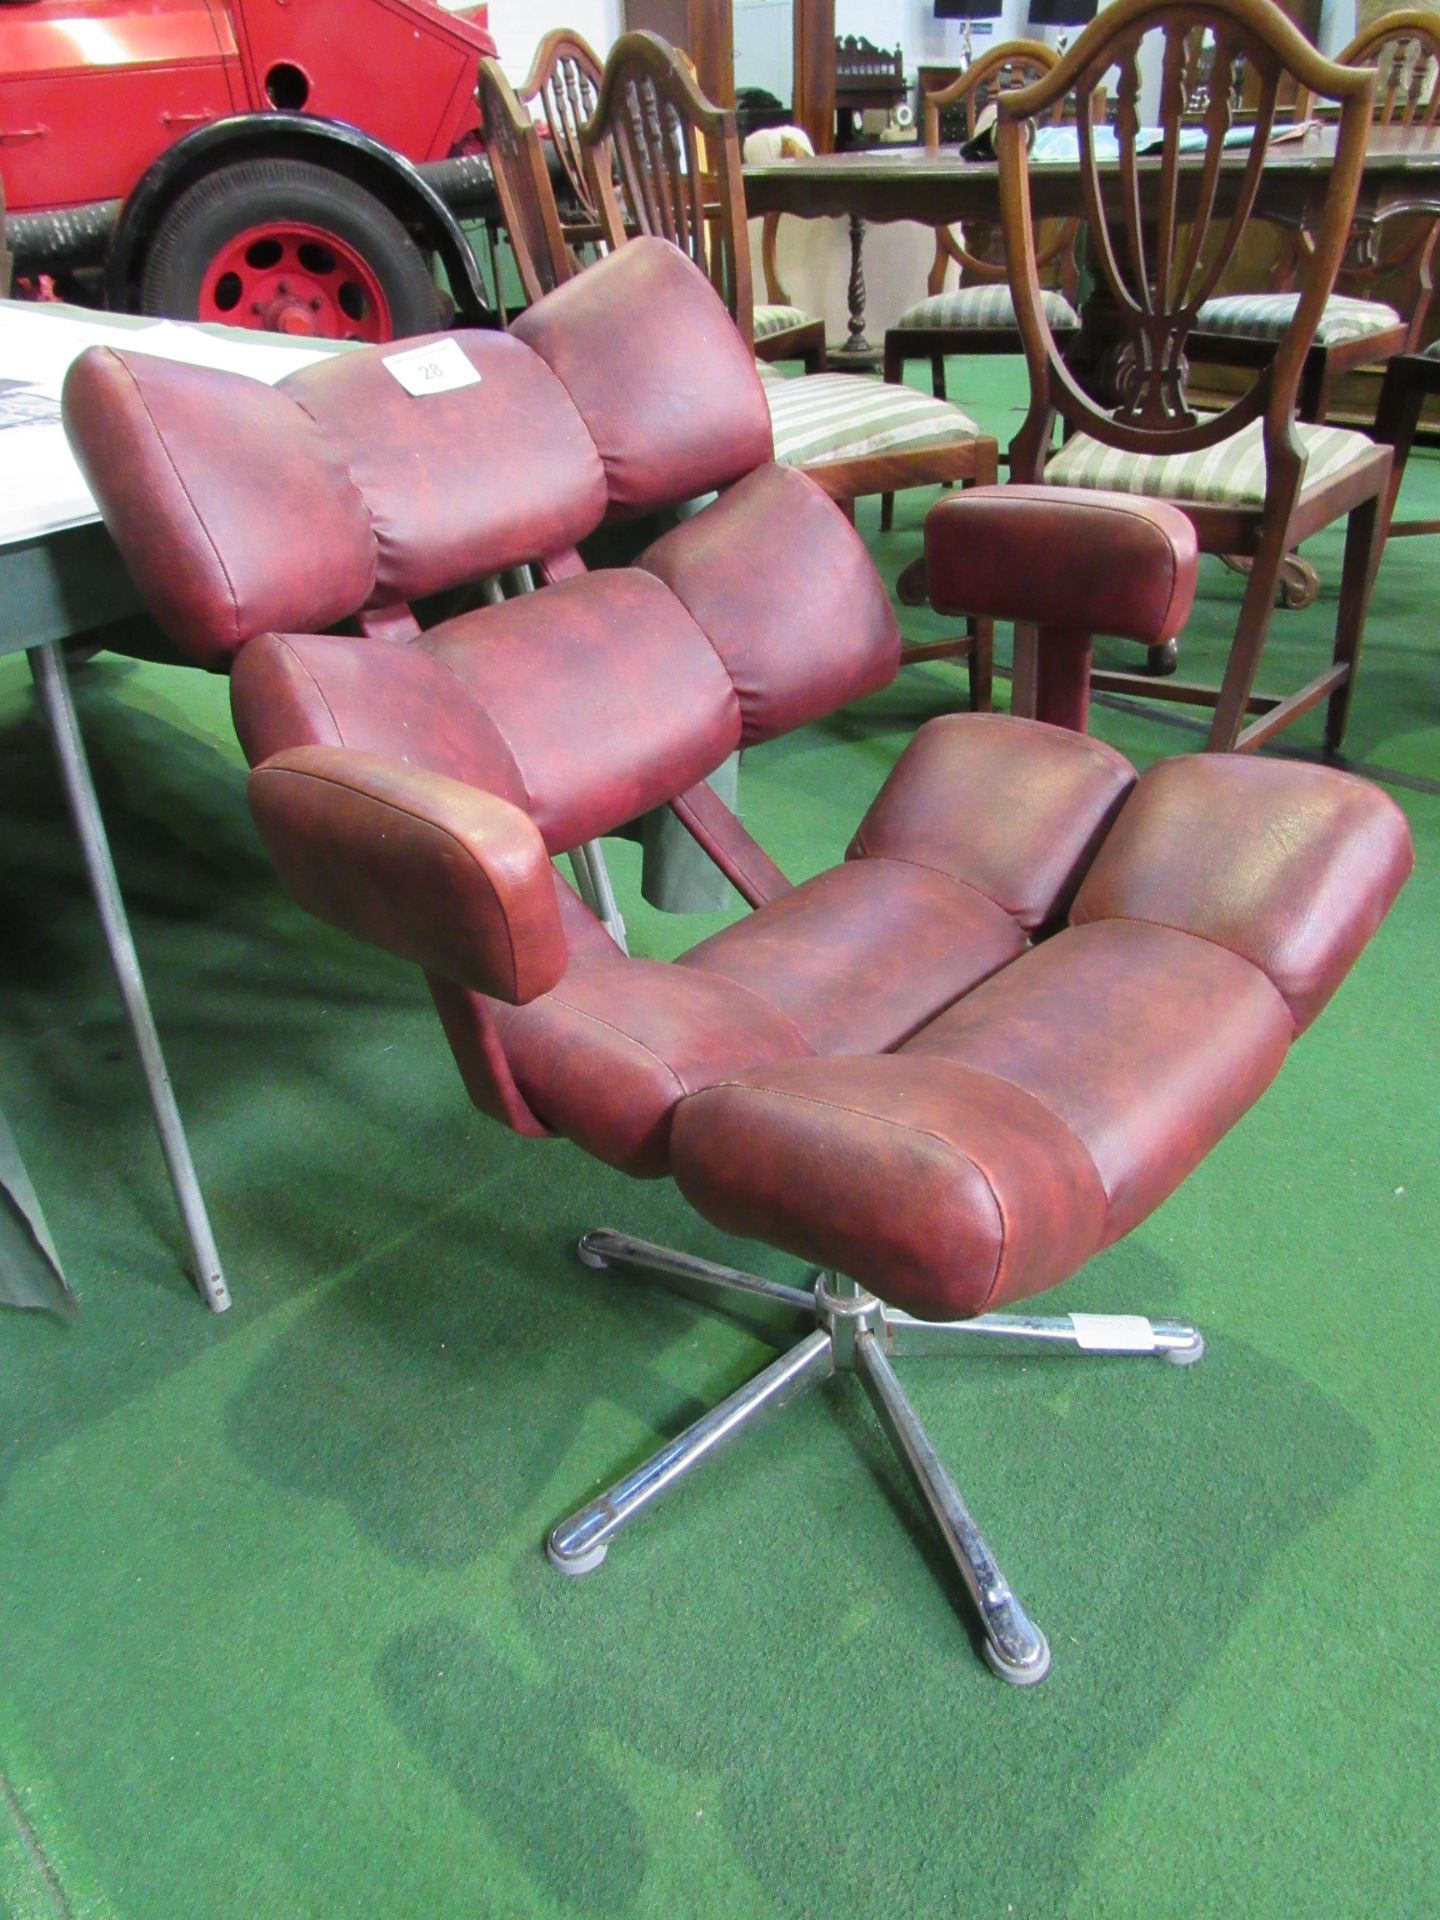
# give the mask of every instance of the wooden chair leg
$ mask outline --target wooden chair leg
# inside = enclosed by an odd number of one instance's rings
[[[1328,399],[1327,356],[1324,349],[1312,348],[1307,357],[1297,392],[1296,411],[1299,420],[1309,423],[1322,423]]]
[[[939,351],[931,354],[932,386],[934,397],[943,400],[948,399],[946,382],[945,355]]]
[[[1390,361],[1385,373],[1376,415],[1375,437],[1378,442],[1389,444],[1394,452],[1384,518],[1386,531],[1393,516],[1409,453],[1417,429],[1425,395],[1418,383],[1408,376],[1406,367],[1399,359]]]
[[[1337,614],[1333,660],[1348,669],[1346,680],[1330,695],[1324,737],[1326,752],[1338,755],[1345,735],[1362,645],[1365,619],[1388,524],[1388,513],[1379,495],[1353,509],[1348,519]]]
[[[884,344],[883,379],[888,384],[903,384],[905,356],[903,343],[897,336],[896,330],[891,329],[886,334]],[[880,532],[889,532],[893,529],[894,492],[887,492],[881,496]]]
[[[1283,527],[1267,535],[1253,560],[1206,748],[1210,752],[1230,752],[1243,726],[1273,610],[1279,572],[1288,548]]]

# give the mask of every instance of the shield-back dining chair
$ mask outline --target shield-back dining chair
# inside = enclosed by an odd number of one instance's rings
[[[1300,419],[1319,423],[1328,416],[1337,382],[1358,368],[1375,366],[1418,347],[1432,302],[1432,257],[1440,234],[1440,217],[1403,211],[1353,227],[1335,281],[1335,289],[1323,306],[1296,399]],[[1340,65],[1378,70],[1371,122],[1378,127],[1433,129],[1440,120],[1440,20],[1415,9],[1386,14],[1368,24],[1336,58]],[[1262,364],[1290,323],[1314,255],[1314,236],[1303,229],[1287,236],[1269,291],[1214,296],[1201,307],[1192,355],[1196,363]],[[1296,120],[1308,122],[1318,106],[1310,90],[1301,90],[1295,109]]]
[[[1249,557],[1250,568],[1220,687],[1097,672],[1096,686],[1212,707],[1209,748],[1251,750],[1326,701],[1325,745],[1338,752],[1344,736],[1380,541],[1390,455],[1364,435],[1296,420],[1296,398],[1309,350],[1345,251],[1366,149],[1374,74],[1324,60],[1268,0],[1117,0],[1084,30],[1054,70],[1029,88],[1001,96],[997,128],[1006,246],[1031,383],[1029,412],[1011,447],[1012,478],[1141,494],[1173,501],[1190,517],[1204,552]],[[1335,150],[1306,283],[1278,345],[1238,397],[1207,414],[1193,406],[1187,390],[1187,345],[1251,218],[1282,86],[1289,80],[1335,108]],[[1082,373],[1061,352],[1046,314],[1035,263],[1027,134],[1066,92],[1076,96],[1083,200],[1100,310],[1112,341],[1104,360]],[[1256,690],[1257,673],[1285,556],[1313,533],[1343,517],[1347,530],[1331,660],[1298,689],[1283,696]],[[1200,151],[1181,154],[1187,38],[1200,23],[1214,33],[1213,85],[1198,129]],[[1090,95],[1112,69],[1119,71],[1112,126],[1119,163],[1101,167]],[[1162,148],[1148,159],[1140,152],[1142,67],[1159,73]],[[1247,101],[1241,151],[1232,152],[1236,95]],[[1055,445],[1057,420],[1068,436]]]

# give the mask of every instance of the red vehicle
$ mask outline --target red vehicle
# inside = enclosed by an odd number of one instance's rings
[[[478,58],[494,51],[484,5],[445,7],[433,0],[0,0],[0,172],[17,275],[55,274],[68,294],[87,287],[112,307],[289,332],[374,341],[433,328],[449,311],[437,284],[437,261],[461,320],[487,321],[485,290],[455,210],[489,203],[474,96]]]

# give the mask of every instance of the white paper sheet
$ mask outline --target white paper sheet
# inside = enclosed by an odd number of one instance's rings
[[[143,328],[116,325],[97,313],[93,320],[48,313],[42,303],[0,302],[0,380],[20,383],[58,401],[66,372],[79,354],[92,345],[107,345],[243,375],[272,384],[298,368],[337,351],[336,342],[291,343],[272,336],[217,335],[165,320]],[[96,507],[58,422],[34,425],[19,421],[0,425],[0,546],[35,538],[98,519]]]

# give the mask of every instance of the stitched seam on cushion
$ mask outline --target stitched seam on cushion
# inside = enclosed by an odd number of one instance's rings
[[[681,1098],[688,1096],[692,1090],[686,1087],[673,1067],[649,1045],[616,1025],[560,996],[557,991],[552,990],[551,997],[555,1004],[563,1007],[569,1012],[623,1038],[660,1066],[673,1082]]]
[[[1133,913],[1103,915],[1077,922],[1072,919],[1068,924],[1073,928],[1101,924],[1106,921],[1131,922],[1135,924],[1154,927],[1212,947],[1249,967],[1263,978],[1280,999],[1294,1028],[1292,1038],[1298,1036],[1299,1028],[1286,996],[1264,968],[1244,954],[1209,936]]]
[[[767,1014],[784,1022],[804,1051],[803,1057],[818,1057],[815,1046],[795,1020],[754,989],[720,971],[703,965],[690,963],[689,954],[682,954],[668,964],[686,967],[689,975],[724,981],[726,986],[738,992],[764,1009]],[[734,924],[745,925],[743,920]]]
[[[1003,1262],[1008,1238],[1007,1216],[988,1174],[968,1153],[929,1128],[890,1119],[853,1106],[845,1106],[834,1100],[772,1087],[756,1087],[733,1081],[715,1082],[699,1092],[712,1091],[718,1086],[744,1094],[758,1094],[808,1105],[843,1115],[857,1117],[928,1139],[971,1166],[983,1183],[994,1205],[1000,1229],[1000,1249],[981,1310],[993,1296]]]
[[[1008,918],[1029,944],[1029,936],[1021,925],[1015,912],[970,882],[964,880],[945,869],[908,855],[888,853],[874,853],[862,848],[863,857],[874,862],[890,862],[911,867],[918,871],[932,873],[951,883],[957,888],[994,908]]]
[[[163,434],[135,375],[123,359],[117,354],[117,362],[131,382],[138,402],[144,411],[181,494],[209,545],[224,579],[230,601],[232,617],[232,638],[238,646],[240,639],[240,620],[238,598],[233,581],[217,544],[176,466]]]
[[[359,500],[366,517],[372,543],[372,566],[370,584],[366,597],[367,601],[378,583],[380,552],[380,543],[373,510],[355,478],[348,461],[333,441],[324,427],[299,398],[287,391],[286,396],[316,429],[327,448],[340,465],[348,482]]]
[[[284,649],[308,679],[327,715],[335,734],[334,744],[343,747],[348,746],[341,728],[325,693],[308,664],[287,639],[280,635],[275,635],[276,644]]]
[[[512,931],[497,888],[473,852],[453,830],[427,816],[320,771],[291,768],[275,768],[270,772],[283,778],[317,780],[339,791],[359,795],[371,804],[429,827],[462,851],[482,878],[499,912],[505,928],[512,992],[518,984],[518,963]]]
[[[931,1055],[914,1057],[940,1060],[1003,1086],[1031,1101],[1051,1118],[1081,1151],[1094,1174],[1098,1188],[1104,1196],[1108,1208],[1112,1197],[1098,1166],[1088,1147],[1065,1118],[1036,1093],[999,1073],[976,1066],[967,1061],[951,1060],[948,1055]]]
[[[653,579],[668,592],[709,646],[731,689],[736,708],[737,729],[743,736],[744,726],[743,702],[733,674],[717,645],[682,595],[669,581],[637,560],[634,569]]]
[[[483,714],[506,752],[517,783],[525,797],[525,804],[521,810],[529,814],[533,798],[510,740],[489,708],[479,701],[473,691],[450,662],[423,644],[429,636],[422,631],[417,640],[406,644],[419,645],[426,656],[450,675],[464,694]]]
[[[670,1063],[646,1043],[626,1030],[562,997],[557,990],[552,990],[551,998],[569,1011],[594,1023],[628,1041],[659,1064],[675,1083],[682,1097],[709,1090],[712,1085],[729,1083],[706,1082],[704,1086],[693,1088],[686,1086]],[[757,995],[749,995],[773,1013],[779,1013]],[[804,1035],[795,1029],[797,1037],[808,1047]],[[738,983],[726,982],[730,985],[738,987]],[[779,1015],[790,1024],[787,1016]],[[808,1057],[815,1057],[812,1049]],[[739,991],[749,992],[740,986]]]

